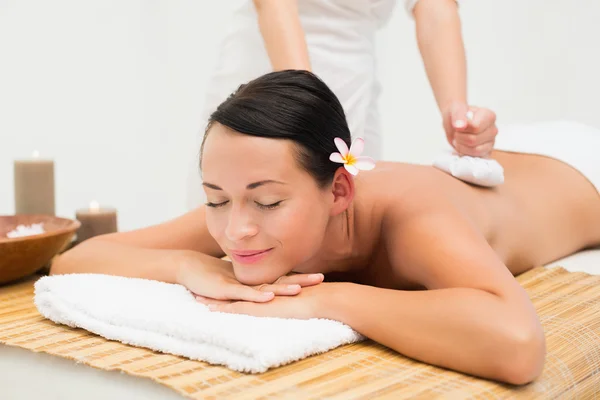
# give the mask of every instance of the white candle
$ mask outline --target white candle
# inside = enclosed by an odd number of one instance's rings
[[[101,207],[97,201],[92,201],[87,209],[80,209],[76,211],[76,219],[80,221],[81,225],[77,233],[77,242],[79,243],[85,240],[98,235],[117,232],[117,213],[116,209],[112,208]]]
[[[14,188],[15,214],[34,214],[55,215],[55,194],[54,171],[54,160],[40,159],[40,153],[36,149],[29,160],[14,160]]]

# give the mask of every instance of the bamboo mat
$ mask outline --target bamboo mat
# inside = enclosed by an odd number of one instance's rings
[[[547,338],[547,359],[543,375],[532,384],[516,387],[483,380],[413,361],[370,341],[348,345],[257,375],[243,374],[224,368],[110,341],[80,329],[75,329],[53,323],[40,315],[32,302],[34,279],[0,288],[0,343],[67,358],[104,370],[119,370],[132,375],[151,379],[193,399],[396,399],[473,398],[497,399],[512,398],[594,398],[600,390],[600,277],[578,272],[571,273],[561,268],[536,268],[517,278],[529,294],[540,316]]]

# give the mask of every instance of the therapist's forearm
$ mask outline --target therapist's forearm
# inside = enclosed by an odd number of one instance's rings
[[[306,40],[299,16],[296,0],[253,0],[257,11],[259,25],[267,53],[274,71],[278,71],[288,69],[311,70],[311,68]]]
[[[416,26],[417,41],[427,75],[439,109],[443,112],[454,102],[467,103],[467,70],[465,52],[461,30],[461,24],[457,5],[455,0],[420,0],[416,5],[414,11]]]
[[[456,288],[416,291],[405,291],[385,289],[349,283],[343,283],[336,288],[327,305],[328,314],[324,317],[343,322],[362,334],[406,356],[432,364],[486,378],[517,384],[529,382],[539,374],[543,365],[545,350],[543,333],[533,307],[527,307],[526,303],[510,305],[508,301],[485,291],[467,288]]]

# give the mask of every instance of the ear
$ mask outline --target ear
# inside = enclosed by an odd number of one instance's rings
[[[350,206],[355,194],[355,189],[354,180],[352,176],[344,167],[340,167],[335,173],[331,187],[331,189],[333,196],[333,202],[330,214],[333,216],[343,213]]]

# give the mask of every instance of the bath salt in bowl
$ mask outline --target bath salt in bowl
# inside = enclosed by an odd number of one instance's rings
[[[43,227],[43,223],[36,223],[38,224],[33,224],[29,226],[22,225],[18,225],[15,229],[7,233],[5,237],[12,238],[27,236],[45,233],[45,231]]]
[[[10,216],[0,216],[0,285],[31,275],[42,268],[56,255],[70,243],[80,225],[80,221],[46,215],[14,215]]]

